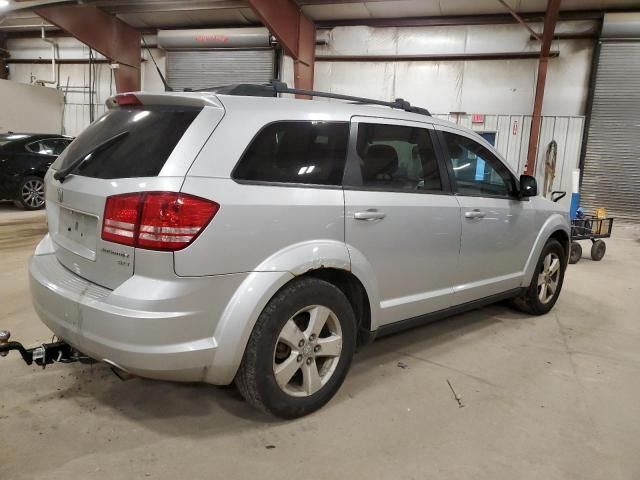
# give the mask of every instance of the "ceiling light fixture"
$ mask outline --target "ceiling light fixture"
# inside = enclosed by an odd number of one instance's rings
[[[9,7],[10,3],[9,0],[0,0],[0,8],[4,8]]]

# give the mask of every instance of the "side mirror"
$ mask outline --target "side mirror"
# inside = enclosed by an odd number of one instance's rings
[[[537,182],[535,177],[527,175],[520,175],[520,187],[519,194],[521,198],[528,197],[532,197],[537,195]]]

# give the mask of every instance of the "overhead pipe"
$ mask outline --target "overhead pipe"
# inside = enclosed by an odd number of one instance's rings
[[[99,58],[94,58],[92,61],[88,58],[68,58],[62,59],[58,58],[56,61],[56,65],[82,65],[91,63],[96,64],[105,64],[114,65],[109,59]],[[8,64],[50,64],[49,60],[40,58],[8,58],[4,60]],[[146,59],[141,59],[141,63],[146,62]]]
[[[540,57],[540,51],[532,51],[530,52],[503,52],[481,53],[441,54],[414,54],[404,55],[400,54],[388,55],[378,55],[374,54],[360,55],[316,55],[316,62],[387,62],[418,61],[459,61],[482,60],[510,60],[533,59]],[[547,57],[558,57],[561,53],[558,51],[550,51]]]
[[[64,30],[83,43],[118,65],[114,70],[114,78],[117,93],[140,90],[141,81],[140,42],[140,32],[116,17],[108,14],[94,6],[84,5],[61,5],[36,7],[33,11],[47,22],[51,23]]]
[[[335,27],[358,26],[381,27],[420,27],[443,26],[482,25],[496,25],[517,23],[516,19],[510,14],[491,14],[444,16],[400,17],[391,17],[379,18],[373,17],[336,20],[319,20],[315,23],[318,29],[330,29]],[[576,10],[559,12],[559,21],[596,20],[600,21],[604,16],[604,12],[599,10]],[[545,12],[528,12],[518,14],[525,22],[539,22],[544,20]]]
[[[41,28],[43,27],[51,29],[55,29],[54,25],[39,23],[41,24],[26,24],[8,25],[4,25],[2,21],[0,21],[0,31],[8,30],[13,29],[20,29],[22,30],[30,28]],[[25,34],[30,33],[27,31],[21,32]]]
[[[52,71],[52,80],[37,79],[32,83],[43,85],[43,86],[47,84],[54,85],[57,89],[59,86],[59,79],[56,65],[56,61],[58,50],[58,44],[53,40],[46,37],[45,31],[45,27],[41,27],[41,39],[46,42],[50,44],[52,48],[52,57],[51,61]]]

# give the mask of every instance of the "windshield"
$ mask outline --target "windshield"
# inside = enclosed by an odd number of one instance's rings
[[[82,158],[112,137],[128,132],[120,141],[114,142],[94,153],[91,157],[74,169],[72,173],[83,176],[106,179],[157,176],[171,153],[187,129],[201,110],[202,108],[153,106],[119,108],[110,110],[84,130],[67,149],[64,155],[51,166],[57,170],[63,170],[70,167],[78,158]]]

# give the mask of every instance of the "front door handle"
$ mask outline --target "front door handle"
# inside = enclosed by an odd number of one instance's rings
[[[465,218],[473,219],[485,217],[486,213],[485,212],[478,209],[476,209],[469,211],[465,212]]]
[[[359,220],[380,220],[386,217],[385,213],[375,209],[368,209],[370,210],[355,212],[354,215],[354,219]]]

